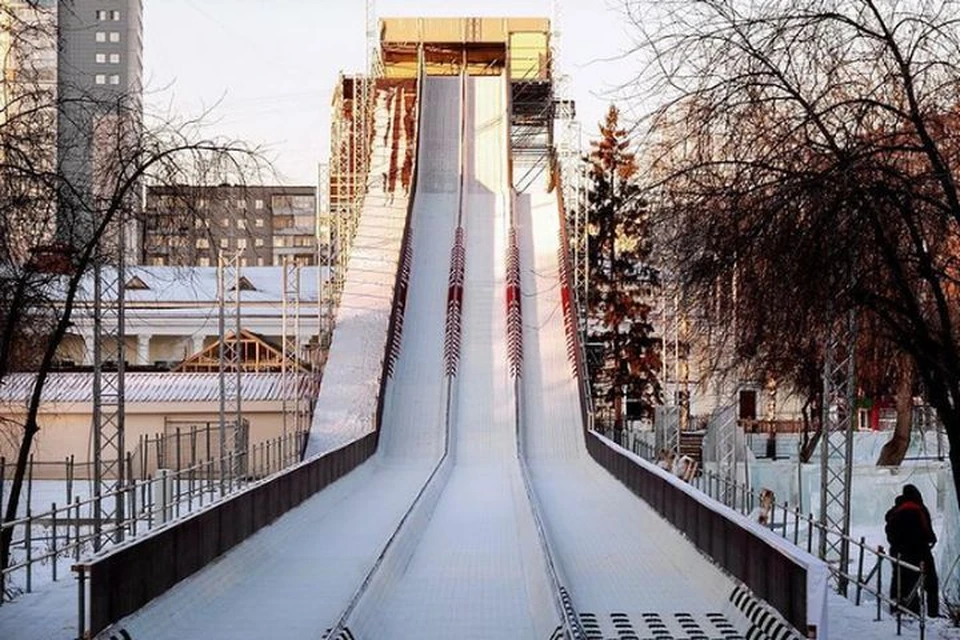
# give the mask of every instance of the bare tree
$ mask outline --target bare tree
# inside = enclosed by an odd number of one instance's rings
[[[136,230],[140,221],[140,191],[143,184],[175,185],[237,183],[265,168],[260,152],[241,142],[206,137],[202,118],[186,122],[154,117],[143,126],[138,95],[106,101],[90,95],[55,96],[48,86],[25,75],[17,86],[8,88],[0,125],[0,385],[11,371],[27,368],[35,373],[22,424],[16,425],[17,457],[4,516],[7,521],[15,519],[31,450],[39,430],[38,417],[44,389],[75,312],[77,301],[95,266],[117,267],[121,245],[138,242]],[[91,170],[85,179],[53,162],[51,128],[58,110],[63,119],[65,99],[72,101],[69,112],[88,115],[93,123]],[[0,537],[0,566],[9,566],[13,530],[7,528]],[[3,26],[8,38],[19,38],[22,30],[37,28],[36,24],[8,20]]]
[[[713,0],[659,3],[660,16],[640,15],[640,3],[627,1],[624,6],[642,38],[641,48],[652,62],[644,71],[644,86],[662,98],[651,118],[651,147],[664,214],[673,224],[672,249],[690,299],[698,299],[718,326],[737,327],[730,337],[737,360],[780,370],[794,368],[796,381],[819,370],[825,328],[853,308],[881,353],[906,354],[926,396],[946,427],[955,484],[960,487],[960,296],[957,285],[960,238],[960,143],[956,125],[960,111],[960,10],[955,3],[882,0],[817,0],[799,4],[783,0]],[[660,30],[644,29],[652,21]]]

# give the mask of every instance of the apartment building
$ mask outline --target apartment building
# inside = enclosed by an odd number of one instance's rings
[[[113,180],[112,167],[127,144],[125,136],[135,136],[142,122],[142,57],[143,43],[142,0],[60,0],[57,4],[58,39],[57,56],[58,116],[57,129],[57,162],[59,171],[70,188],[61,193],[58,236],[65,242],[83,242],[93,221],[82,219],[93,208],[91,202]],[[129,258],[137,259],[139,230],[133,225],[136,217],[131,214],[126,236]],[[137,207],[139,202],[131,202],[130,207]]]
[[[145,264],[155,266],[215,266],[221,252],[226,256],[238,256],[241,266],[315,265],[317,261],[317,209],[316,188],[312,186],[178,186],[148,187],[146,191],[143,241]]]

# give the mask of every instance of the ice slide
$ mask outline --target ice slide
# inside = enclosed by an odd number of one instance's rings
[[[445,382],[444,338],[450,256],[454,241],[459,195],[460,81],[455,78],[429,78],[423,83],[418,152],[419,174],[411,220],[403,331],[385,392],[384,418],[376,456],[219,559],[120,623],[134,638],[167,639],[197,638],[233,640],[276,637],[317,640],[335,621],[361,585],[441,459],[445,446]],[[377,271],[389,268],[368,257],[387,246],[391,233],[377,232],[373,223],[369,234],[358,230],[359,254],[368,256],[363,263],[351,262],[362,274],[349,273],[347,287],[358,285],[345,317],[339,319],[334,341],[371,339],[381,351],[386,341],[371,330],[372,302],[377,295]],[[349,432],[338,431],[337,425],[321,425],[310,444],[322,448],[364,431],[364,420],[348,417]],[[343,361],[341,380],[327,376],[323,383],[352,394],[361,392],[353,386],[369,363]],[[344,404],[320,413],[332,420]],[[387,201],[375,216],[382,224]]]
[[[343,625],[354,638],[549,638],[556,632],[560,618],[531,507],[525,491],[517,451],[516,372],[511,370],[511,350],[519,346],[508,340],[506,305],[508,288],[507,258],[510,245],[511,208],[507,151],[506,84],[502,77],[468,77],[465,88],[464,137],[464,190],[461,217],[466,250],[459,360],[451,397],[449,470],[434,490],[438,492],[428,514],[402,534],[395,558],[363,595]]]
[[[386,198],[370,205],[382,208],[361,227],[344,301],[348,303],[333,340],[344,346],[324,383],[356,399],[378,371],[366,358],[347,360],[347,344],[369,352],[386,347],[382,308],[391,267],[409,275],[399,281],[404,323],[387,370],[380,447],[372,459],[120,624],[135,638],[334,638],[338,639],[623,637],[627,627],[646,637],[738,637],[747,627],[724,603],[734,583],[698,554],[679,534],[588,457],[584,448],[576,378],[569,357],[564,322],[557,199],[543,184],[513,195],[509,180],[506,82],[501,77],[426,78],[421,87],[417,188],[410,220],[408,251],[400,257],[394,215]],[[366,432],[372,424],[327,392],[331,405],[319,412],[310,445],[316,452]],[[506,313],[518,298],[522,314]]]
[[[561,271],[562,251],[559,206],[556,192],[549,192],[546,176],[516,196],[521,272],[524,362],[521,386],[523,447],[537,501],[542,510],[545,527],[572,602],[583,626],[597,638],[630,637],[716,638],[745,635],[750,625],[726,601],[736,584],[705,558],[683,536],[591,459],[585,448],[577,382],[563,306],[566,282]],[[523,176],[530,167],[517,166],[514,172]]]

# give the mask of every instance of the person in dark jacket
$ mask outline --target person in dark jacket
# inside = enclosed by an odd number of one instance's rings
[[[922,495],[914,485],[907,484],[895,501],[895,505],[887,512],[885,532],[890,546],[890,554],[912,565],[918,566],[923,565],[924,571],[924,590],[926,595],[928,616],[936,618],[939,614],[939,605],[938,580],[931,548],[937,543],[929,512],[923,503]],[[908,609],[919,614],[920,602],[918,596],[910,597],[920,578],[920,573],[897,566],[893,573],[890,592],[892,598]]]

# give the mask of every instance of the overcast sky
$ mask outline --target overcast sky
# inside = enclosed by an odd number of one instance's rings
[[[289,184],[315,184],[317,164],[328,157],[331,94],[339,71],[359,72],[364,64],[364,2],[360,0],[144,0],[144,70],[147,110],[192,117],[212,107],[212,132],[267,146],[283,181]],[[630,62],[615,59],[631,42],[618,13],[609,8],[617,0],[565,0],[562,10],[562,65],[571,78],[570,90],[578,105],[579,117],[589,138],[613,97],[610,90],[631,76]],[[379,0],[376,9],[378,17],[411,16],[551,16],[550,0]]]

